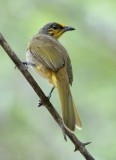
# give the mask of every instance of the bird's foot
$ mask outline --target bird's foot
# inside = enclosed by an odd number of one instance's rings
[[[15,69],[18,68],[22,70],[27,70],[28,69],[27,64],[28,66],[27,62],[21,62],[20,66],[17,66],[17,65],[14,67]]]
[[[54,89],[54,88],[53,86],[47,98],[48,100],[49,101],[51,97],[52,93]],[[40,108],[43,104],[42,100],[39,100],[38,108],[39,106]]]
[[[32,67],[37,66],[35,64],[28,62],[22,62],[24,66],[25,64],[26,68],[28,66],[34,66]]]
[[[22,62],[23,65],[20,65],[20,68],[21,68],[25,70],[28,69],[28,66],[35,66],[35,64],[29,62]],[[15,69],[17,68],[17,66],[15,66]],[[24,66],[23,65],[24,65]],[[18,68],[19,68],[19,67]]]
[[[43,106],[43,103],[41,99],[40,99],[38,104],[38,108],[39,107]]]
[[[44,104],[40,98],[38,105],[38,107],[40,107],[44,105]],[[51,100],[50,99],[49,95],[47,98],[47,101]]]

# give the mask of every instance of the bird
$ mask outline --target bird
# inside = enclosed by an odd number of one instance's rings
[[[61,105],[61,107],[63,122],[66,128],[72,132],[74,132],[75,128],[82,129],[82,125],[78,114],[77,109],[72,96],[70,86],[72,86],[73,78],[73,73],[72,69],[71,60],[67,51],[59,41],[58,39],[66,32],[75,30],[76,29],[70,26],[65,26],[64,24],[55,22],[51,22],[46,24],[40,29],[38,33],[33,36],[29,42],[28,45],[26,53],[26,58],[27,64],[30,64],[31,68],[37,73],[41,76],[47,79],[53,87],[58,89],[59,97]]]

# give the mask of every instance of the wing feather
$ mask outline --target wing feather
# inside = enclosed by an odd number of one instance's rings
[[[36,65],[40,65],[40,64],[47,68],[48,68],[54,71],[57,71],[65,65],[67,69],[67,72],[69,79],[70,84],[72,84],[73,77],[72,72],[72,68],[70,59],[67,52],[63,46],[58,41],[54,39],[49,36],[42,34],[40,35],[36,35],[30,40],[29,44],[28,49],[31,53],[36,61]]]

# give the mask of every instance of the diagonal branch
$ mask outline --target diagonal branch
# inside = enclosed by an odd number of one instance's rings
[[[40,98],[42,102],[51,115],[61,128],[63,131],[69,138],[75,146],[75,151],[79,150],[81,154],[85,157],[86,160],[95,160],[92,156],[87,150],[87,149],[84,147],[90,143],[91,142],[83,143],[80,141],[78,139],[75,135],[76,134],[72,133],[66,128],[65,127],[63,123],[62,119],[58,113],[50,102],[45,95],[37,83],[33,78],[29,72],[28,71],[26,67],[17,56],[11,48],[7,42],[4,38],[0,32],[0,44],[11,59],[19,69],[23,75],[32,87],[33,89]]]

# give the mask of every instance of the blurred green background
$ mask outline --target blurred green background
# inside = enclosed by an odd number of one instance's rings
[[[86,142],[90,141],[93,143],[86,147],[97,160],[114,160],[116,157],[116,81],[116,0],[66,0],[51,0],[47,1],[37,0],[19,0],[0,0],[0,30],[16,53],[21,59],[23,61],[25,61],[25,54],[27,45],[30,38],[46,23],[54,21],[66,24],[76,28],[75,31],[66,33],[60,39],[60,41],[68,51],[72,61],[74,80],[72,88],[72,93],[78,108],[83,125],[83,130],[74,132],[81,141]],[[65,143],[61,130],[44,107],[37,108],[38,102],[38,98],[28,83],[21,74],[18,69],[14,69],[15,66],[1,47],[0,48],[0,160],[42,160],[46,159],[51,160],[76,160],[74,159],[85,160],[79,152],[73,152],[74,148],[73,144],[69,140]],[[30,68],[29,71],[30,71],[47,96],[51,88],[47,81],[37,76]],[[54,91],[51,101],[60,114],[60,105],[57,91]]]

